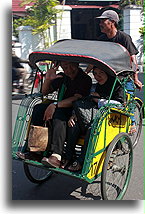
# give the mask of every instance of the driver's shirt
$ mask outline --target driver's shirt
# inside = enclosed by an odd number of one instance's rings
[[[102,41],[108,41],[118,43],[125,47],[127,49],[131,56],[133,55],[137,55],[139,53],[137,49],[132,41],[132,38],[129,36],[131,35],[129,35],[124,32],[118,30],[116,34],[113,38],[108,38],[106,34],[101,34],[103,35],[99,36],[97,40]]]

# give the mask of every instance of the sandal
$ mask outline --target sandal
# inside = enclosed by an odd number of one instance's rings
[[[80,171],[82,169],[82,165],[77,161],[74,161],[73,164],[68,167],[68,170],[73,172]]]
[[[20,152],[16,152],[16,154],[20,159],[25,160],[31,160],[40,162],[42,158],[42,155],[38,154],[34,152],[28,152],[24,153]]]

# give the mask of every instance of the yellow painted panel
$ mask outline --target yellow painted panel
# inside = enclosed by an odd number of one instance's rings
[[[99,135],[95,143],[95,153],[96,153],[108,146],[110,142],[114,139],[115,136],[121,132],[127,132],[129,125],[131,122],[130,118],[124,115],[122,115],[118,113],[110,113],[103,121],[102,125],[101,126]],[[88,178],[91,179],[96,175],[101,173],[105,156],[105,152],[102,152],[93,158],[92,162],[90,165],[90,170],[88,174],[87,175]]]

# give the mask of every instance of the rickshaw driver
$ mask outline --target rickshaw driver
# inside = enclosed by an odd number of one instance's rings
[[[100,23],[99,23],[101,31],[103,34],[96,39],[99,41],[106,41],[118,43],[125,47],[128,51],[130,53],[131,59],[133,63],[133,68],[135,72],[134,77],[134,82],[141,91],[142,87],[142,84],[140,80],[138,78],[138,67],[137,63],[136,56],[139,52],[138,51],[131,39],[130,35],[126,34],[126,33],[121,31],[117,29],[117,26],[119,21],[119,17],[117,13],[115,11],[111,10],[107,10],[103,12],[101,16],[97,17],[96,18],[96,19],[100,19]],[[91,69],[92,71],[93,65],[89,65],[86,70],[86,73],[89,73]]]
[[[134,82],[135,85],[141,90],[143,86],[141,81],[138,78],[138,67],[137,63],[136,56],[139,52],[138,51],[131,39],[130,35],[126,34],[126,33],[121,31],[117,29],[117,26],[119,21],[119,17],[117,13],[113,10],[107,10],[103,12],[101,16],[97,17],[96,18],[96,19],[100,19],[100,23],[99,23],[101,31],[103,34],[100,36],[99,36],[97,40],[102,41],[106,41],[118,43],[125,47],[128,51],[130,54],[132,63],[132,67],[134,71],[135,72],[133,76]],[[134,116],[131,116],[132,122],[129,134],[132,134],[136,132],[136,128]],[[133,90],[134,88],[134,87],[131,80],[126,86],[129,90]],[[87,72],[88,74],[93,67],[93,65],[89,65],[86,70],[86,74]]]
[[[81,153],[81,155],[70,165],[72,161],[75,149],[76,144],[79,138],[82,133],[82,130],[78,119],[75,114],[73,115],[72,115],[68,122],[68,127],[69,125],[68,131],[68,135],[66,147],[66,152],[62,161],[63,162],[61,166],[62,168],[66,168],[71,171],[78,171],[82,169],[83,164],[88,142],[87,137],[87,128],[85,131],[86,139],[83,146]],[[105,98],[107,99],[103,99],[93,98],[93,99],[96,104],[97,108],[99,108],[104,105],[108,102],[108,98],[111,92],[114,82],[115,78],[108,75],[107,73],[100,69],[95,66],[94,65],[93,70],[94,77],[97,81],[95,92],[90,93],[94,96],[100,96]],[[110,103],[118,104],[122,104],[124,102],[123,89],[121,85],[117,82],[111,98]]]
[[[72,102],[76,100],[81,97],[89,95],[92,84],[91,78],[84,72],[79,68],[79,64],[74,62],[62,61],[58,66],[54,65],[47,71],[46,78],[43,84],[42,89],[42,94],[45,95],[52,92],[57,90],[57,89],[61,90],[62,84],[64,83],[66,88],[61,101],[55,102],[48,104],[44,103],[38,104],[34,107],[32,115],[32,124],[38,126],[42,126],[45,121],[51,120],[52,124],[52,139],[50,143],[50,149],[52,154],[49,158],[45,157],[41,160],[44,165],[51,165],[54,167],[60,167],[61,161],[61,156],[63,151],[63,147],[66,137],[66,133],[67,123],[72,113]],[[20,152],[16,154],[21,158],[24,159],[30,155],[26,155]],[[61,73],[56,74],[57,68],[58,70],[59,65],[63,68],[64,73],[60,72]],[[32,151],[31,154],[32,157]]]

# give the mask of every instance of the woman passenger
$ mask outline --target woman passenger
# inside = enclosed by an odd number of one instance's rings
[[[68,136],[67,140],[66,151],[62,163],[61,168],[66,168],[71,171],[78,171],[82,169],[83,164],[87,147],[87,142],[84,142],[84,146],[83,146],[81,154],[72,164],[73,165],[69,165],[72,161],[75,149],[76,144],[79,138],[81,133],[81,129],[79,125],[79,121],[77,121],[76,115],[74,115],[69,119],[68,124]],[[97,82],[95,90],[95,92],[92,92],[91,95],[99,97],[103,97],[103,99],[95,98],[93,98],[93,100],[96,104],[97,108],[99,108],[107,103],[113,86],[115,79],[116,78],[107,74],[107,73],[100,69],[95,66],[93,68],[94,79],[95,78]],[[119,82],[117,81],[111,98],[110,103],[114,103],[119,104],[123,103],[123,90]],[[85,130],[86,134],[87,130]]]

